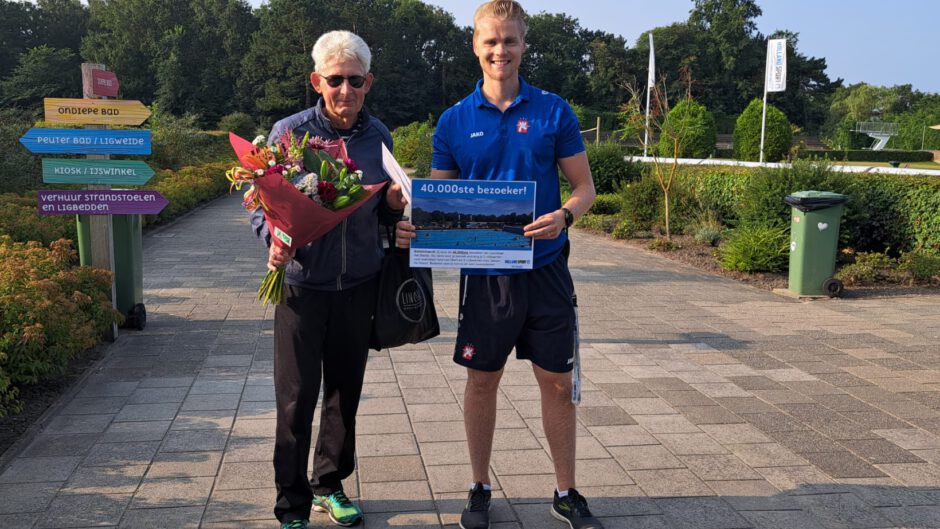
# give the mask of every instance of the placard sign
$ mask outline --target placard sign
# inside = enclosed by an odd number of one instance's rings
[[[38,190],[38,211],[40,215],[75,215],[157,214],[169,203],[160,193],[150,190]]]
[[[65,159],[57,159],[43,158],[42,163],[43,182],[48,183],[123,185],[143,185],[153,176],[154,172],[147,164],[141,161],[121,160]]]
[[[119,83],[116,75],[112,72],[99,69],[94,69],[92,72],[92,90],[93,94],[102,97],[118,97]]]
[[[140,125],[151,115],[150,110],[139,101],[127,100],[52,98],[44,98],[45,121],[59,123],[113,125]]]
[[[151,130],[96,130],[31,128],[24,136],[20,138],[20,142],[31,152],[35,153],[80,154],[130,154],[149,155],[151,151]]]

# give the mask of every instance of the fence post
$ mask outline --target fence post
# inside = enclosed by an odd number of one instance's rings
[[[595,145],[598,145],[600,143],[601,123],[601,119],[599,115],[596,119],[596,128]]]

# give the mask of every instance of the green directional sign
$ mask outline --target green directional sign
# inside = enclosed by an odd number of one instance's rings
[[[154,171],[145,163],[140,161],[122,160],[64,159],[53,159],[43,158],[42,163],[42,174],[44,183],[86,184],[129,185],[143,185],[154,175]]]

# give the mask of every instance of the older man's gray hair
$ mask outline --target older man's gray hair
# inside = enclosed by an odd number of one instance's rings
[[[371,52],[367,44],[356,34],[346,31],[332,31],[322,35],[316,42],[311,53],[315,66],[315,70],[320,73],[320,69],[326,67],[329,63],[337,61],[342,62],[352,60],[358,61],[363,69],[363,74],[369,73],[371,64]]]

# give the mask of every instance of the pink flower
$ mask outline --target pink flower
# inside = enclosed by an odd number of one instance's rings
[[[347,167],[350,172],[355,172],[359,170],[358,166],[355,162],[355,161],[349,158],[347,158],[343,160],[344,165]]]
[[[317,151],[323,151],[335,159],[340,160],[348,158],[345,143],[342,139],[330,140],[325,140],[319,136],[315,136],[309,139],[307,146]]]

